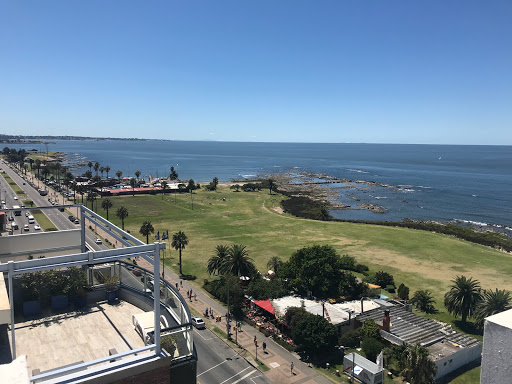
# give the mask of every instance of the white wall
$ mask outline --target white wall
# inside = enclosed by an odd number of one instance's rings
[[[81,246],[81,233],[80,229],[73,229],[71,230],[58,231],[4,236],[0,237],[0,261],[5,262],[12,259],[17,256],[22,255],[26,256],[32,253],[39,254],[46,252],[52,252],[58,250],[74,249]]]
[[[484,338],[482,360],[482,366],[480,384],[500,384],[512,382],[512,329],[506,326],[500,325],[490,321],[486,321],[484,329]]]
[[[472,362],[480,359],[482,351],[482,344],[478,343],[471,347],[461,349],[458,351],[435,362],[438,369],[437,373],[435,378],[437,379],[442,377],[463,366]]]

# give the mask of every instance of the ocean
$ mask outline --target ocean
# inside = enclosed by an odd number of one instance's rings
[[[181,179],[187,180],[191,178],[198,182],[209,182],[216,176],[221,181],[250,178],[255,176],[280,172],[297,173],[309,172],[331,177],[355,180],[373,181],[396,188],[355,183],[349,184],[327,184],[340,194],[336,200],[355,207],[363,203],[376,204],[385,208],[384,213],[355,209],[334,210],[330,213],[337,218],[351,219],[400,221],[404,218],[466,223],[484,227],[491,226],[512,233],[512,146],[413,145],[393,144],[333,144],[277,143],[197,142],[189,141],[57,140],[48,145],[49,150],[67,153],[70,161],[97,161],[103,166],[110,165],[112,177],[119,168],[125,176],[134,176],[135,170],[140,170],[143,176],[163,177],[169,174],[170,166],[174,166]],[[19,148],[47,150],[44,144],[6,145]],[[72,170],[76,174],[84,172],[86,167]]]

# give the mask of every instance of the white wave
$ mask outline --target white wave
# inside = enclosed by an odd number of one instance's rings
[[[473,194],[472,197],[477,197],[479,195]]]
[[[375,196],[375,199],[387,199],[387,197],[383,196]]]
[[[244,175],[240,175],[244,178],[248,178],[255,177],[258,175],[252,174],[246,174]]]
[[[415,192],[415,190],[411,188],[400,188],[399,190],[403,192]]]
[[[486,223],[469,220],[459,219],[454,219],[454,221],[461,222],[473,225],[484,226],[488,226],[488,224]]]
[[[348,171],[360,173],[368,174],[369,172],[363,170],[353,169],[347,169]]]

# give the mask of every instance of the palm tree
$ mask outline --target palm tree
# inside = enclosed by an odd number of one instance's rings
[[[132,188],[132,196],[134,196],[134,190],[137,183],[136,179],[135,178],[131,178],[130,180],[130,184]]]
[[[419,345],[414,345],[408,344],[401,356],[400,364],[403,368],[400,373],[403,378],[408,382],[412,384],[435,384],[434,378],[437,372],[437,368],[434,362],[430,358],[428,349]]]
[[[122,175],[122,171],[118,170],[116,173],[116,175],[118,178],[119,180]]]
[[[227,258],[223,264],[221,269],[222,274],[231,274],[237,276],[253,276],[256,270],[252,259],[248,256],[248,252],[245,246],[240,244],[233,244],[229,249]]]
[[[140,234],[144,236],[146,236],[147,242],[148,245],[149,243],[149,235],[152,233],[154,233],[154,228],[151,223],[150,221],[144,221],[139,231]]]
[[[122,222],[122,228],[124,231],[124,221],[127,216],[128,218],[128,211],[126,207],[122,206],[117,210],[116,214],[116,218],[117,216]]]
[[[217,245],[215,255],[209,259],[207,266],[207,270],[210,275],[217,273],[222,274],[222,267],[226,260],[228,256],[229,252],[229,247],[225,245]]]
[[[105,168],[105,171],[107,175],[107,179],[108,179],[108,175],[111,168],[107,165]]]
[[[272,270],[277,274],[277,271],[279,267],[283,264],[283,262],[278,256],[274,256],[270,258],[270,259],[267,263],[267,268],[271,269]]]
[[[474,312],[475,325],[480,328],[483,328],[485,318],[512,308],[512,298],[509,291],[501,290],[496,289],[495,291],[490,290],[484,293],[481,300],[477,306]]]
[[[168,183],[165,181],[164,180],[161,184],[162,190],[163,190],[162,197],[162,200],[164,195],[166,191],[166,190],[168,187]]]
[[[37,171],[37,176],[38,180],[40,176],[40,172],[39,172],[41,168],[41,161],[40,159],[36,159],[35,162],[35,167]]]
[[[268,179],[269,193],[272,194],[272,191],[274,187],[274,181],[272,179]]]
[[[472,315],[481,298],[481,293],[480,295],[481,287],[479,281],[469,278],[469,279],[464,276],[457,276],[455,280],[451,280],[453,284],[450,290],[445,295],[444,300],[444,304],[450,314],[454,316],[462,316],[462,322],[465,323],[468,317]]]
[[[99,169],[100,173],[101,173],[101,177],[103,177],[103,174],[105,170],[105,167],[101,166]]]
[[[91,172],[92,174],[92,168],[93,164],[90,160],[87,165],[89,168],[89,169]]]
[[[91,202],[91,208],[94,212],[94,201],[96,200],[97,194],[95,192],[91,191],[90,191],[87,196],[86,201]]]
[[[174,180],[178,179],[178,175],[174,168],[174,166],[171,166],[170,169],[171,172],[169,178],[170,180]]]
[[[98,170],[100,166],[99,162],[95,162],[94,167],[93,167],[96,173],[96,176],[98,176]]]
[[[109,219],[109,209],[112,208],[113,204],[111,200],[108,198],[106,198],[102,200],[102,204],[101,205],[104,210],[106,210],[107,217],[106,218],[108,221]]]
[[[136,176],[138,180],[141,173],[139,170],[136,170],[135,172],[135,176]]]
[[[412,299],[411,298],[411,303],[415,305],[419,309],[427,313],[434,312],[435,308],[434,307],[435,301],[432,296],[431,292],[427,290],[419,290],[415,292],[415,293]]]
[[[182,275],[182,252],[188,244],[188,239],[184,232],[180,231],[179,231],[173,235],[171,246],[175,249],[179,251],[179,261],[180,275]]]

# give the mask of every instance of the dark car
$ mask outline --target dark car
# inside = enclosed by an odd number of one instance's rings
[[[10,221],[14,221],[14,217],[13,216],[9,216],[8,220]]]
[[[67,217],[69,218],[68,219],[72,222],[74,222],[75,218],[75,217],[71,215]]]

